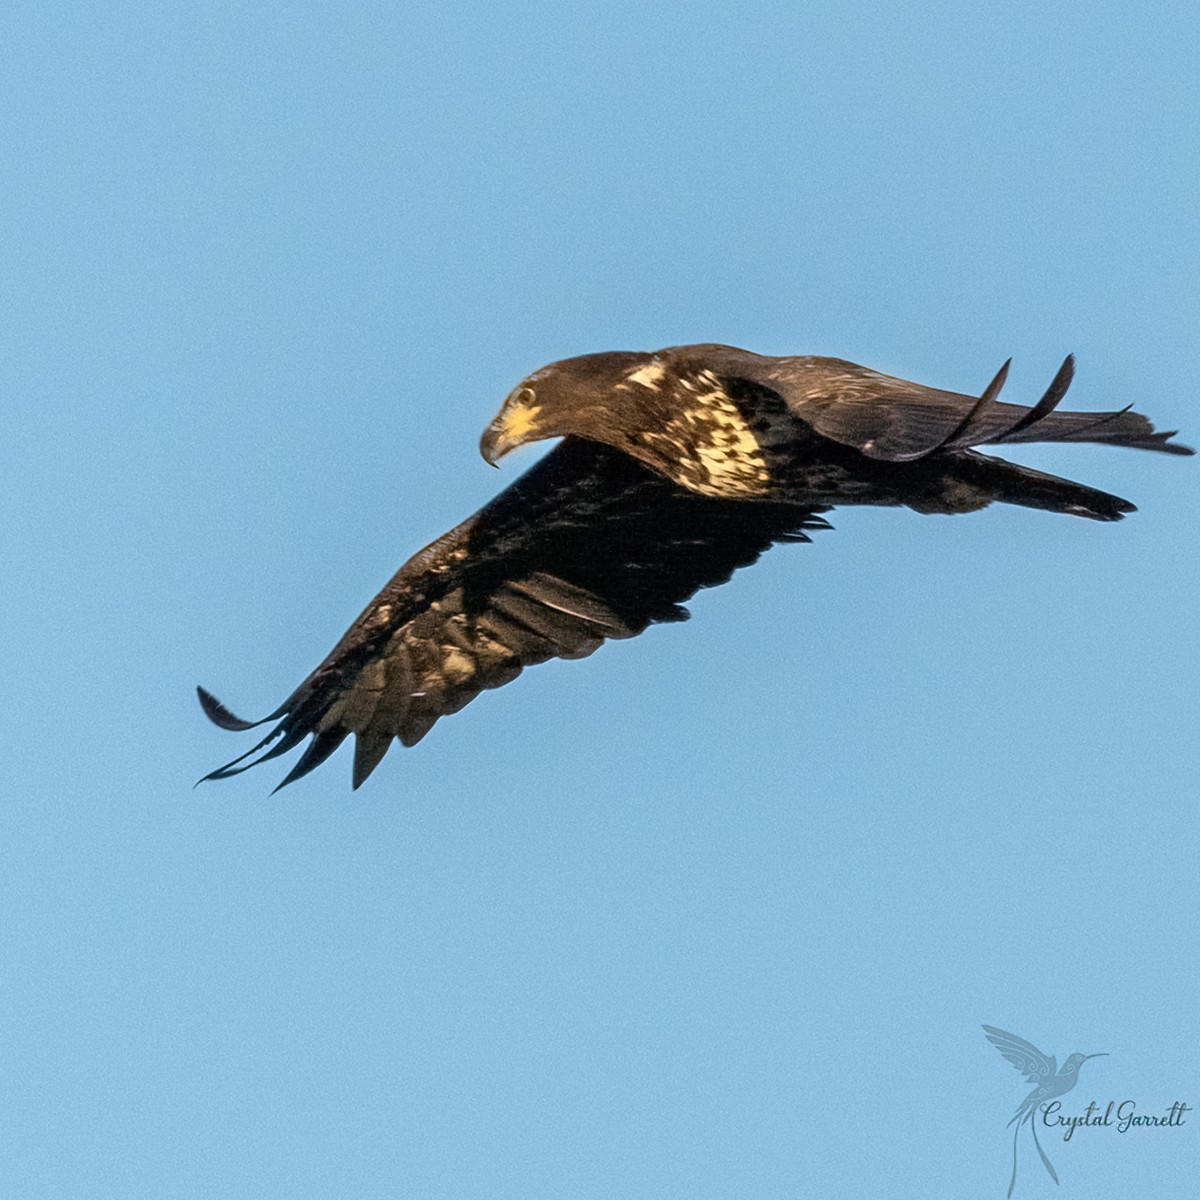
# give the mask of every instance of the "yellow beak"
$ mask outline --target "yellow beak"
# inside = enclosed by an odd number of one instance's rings
[[[520,403],[510,398],[505,404],[496,418],[486,429],[481,439],[480,450],[482,457],[492,466],[498,466],[498,460],[510,451],[528,440],[536,425],[541,406]]]

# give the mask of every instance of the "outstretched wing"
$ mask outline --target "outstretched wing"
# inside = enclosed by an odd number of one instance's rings
[[[1038,403],[1032,407],[1002,403],[997,398],[1008,374],[1007,362],[979,397],[930,388],[839,359],[812,357],[769,357],[726,346],[676,347],[666,353],[684,361],[703,358],[718,375],[741,376],[777,391],[792,413],[823,436],[879,460],[908,461],[939,451],[1008,443],[1065,441],[1105,443],[1182,455],[1195,453],[1190,447],[1168,441],[1174,432],[1156,432],[1149,419],[1128,409],[1111,412],[1056,412],[1074,376],[1074,358],[1068,356]]]
[[[1056,1058],[1044,1054],[1030,1043],[1012,1034],[984,1024],[983,1029],[987,1038],[1001,1053],[1010,1062],[1025,1076],[1030,1083],[1039,1084],[1054,1076],[1056,1072]]]
[[[356,736],[353,787],[361,785],[396,738],[408,747],[419,741],[440,717],[457,711],[482,691],[510,682],[527,666],[555,657],[584,658],[609,638],[634,637],[652,623],[687,619],[680,603],[701,588],[726,582],[735,569],[750,564],[775,541],[809,541],[806,531],[827,526],[810,507],[708,500],[677,486],[605,445],[568,438],[486,507],[411,559],[376,597],[324,661],[271,717],[279,722],[257,746],[204,778],[222,779],[284,753],[311,734],[312,740],[280,787],[316,768],[352,733]],[[206,715],[223,728],[242,731],[262,722],[243,722],[203,689],[198,690]]]

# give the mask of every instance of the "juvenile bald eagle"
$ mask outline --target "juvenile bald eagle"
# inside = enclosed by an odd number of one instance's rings
[[[278,709],[258,723],[240,720],[204,689],[197,689],[204,711],[219,727],[240,731],[277,720],[266,739],[206,779],[224,778],[285,753],[311,734],[311,741],[280,787],[311,771],[354,733],[353,787],[367,779],[394,738],[411,747],[444,715],[458,711],[482,690],[508,684],[526,666],[555,657],[584,658],[609,638],[634,637],[652,623],[687,619],[681,603],[701,588],[723,583],[776,542],[802,542],[827,523],[818,515],[836,504],[903,505],[922,513],[969,513],[996,501],[1111,521],[1135,509],[1124,499],[976,452],[975,446],[1038,441],[1096,442],[1178,454],[1194,453],[1130,409],[1104,413],[1056,412],[1074,373],[1070,356],[1032,409],[998,402],[1008,363],[979,398],[928,388],[837,359],[763,356],[723,345],[692,345],[645,353],[601,353],[556,362],[531,374],[512,392],[482,437],[481,452],[490,464],[521,443],[562,436],[563,442],[480,511],[412,558],[369,605],[323,662]]]

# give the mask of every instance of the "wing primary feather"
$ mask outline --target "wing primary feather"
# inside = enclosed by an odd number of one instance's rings
[[[262,763],[277,757],[295,747],[309,732],[302,727],[288,730],[285,723],[278,726],[256,745],[243,754],[200,779],[197,784],[204,782],[232,777]],[[264,754],[250,762],[244,762],[282,735],[282,740]]]
[[[350,732],[343,728],[334,728],[316,733],[302,755],[282,781],[272,791],[272,795],[308,773],[325,761],[342,743]]]
[[[1075,363],[1074,354],[1068,354],[1042,397],[1035,406],[1026,413],[1008,430],[1002,435],[991,440],[998,442],[1011,437],[1039,421],[1055,409],[1066,395],[1074,376]]]
[[[1004,363],[982,394],[963,419],[934,450],[952,446],[965,436],[974,423],[998,397],[1006,381],[1012,361],[1011,356]]]
[[[356,735],[352,780],[352,788],[356,790],[369,776],[385,755],[393,739],[392,733],[379,733],[371,732],[361,732]]]
[[[206,716],[218,727],[228,731],[241,732],[260,726],[281,716],[285,710],[281,709],[266,717],[253,721],[248,721],[238,717],[212,694],[198,685],[196,689],[200,704]]]
[[[980,404],[991,403],[997,399],[1006,381],[1012,362],[1011,355],[1003,364],[991,381],[980,398]]]

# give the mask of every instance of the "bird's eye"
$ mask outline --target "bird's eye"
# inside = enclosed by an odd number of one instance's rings
[[[517,391],[515,399],[517,403],[525,405],[531,404],[536,400],[536,395],[533,389],[528,387],[522,387]]]

